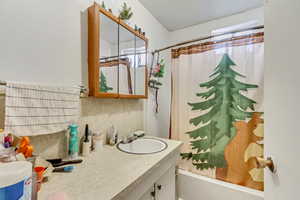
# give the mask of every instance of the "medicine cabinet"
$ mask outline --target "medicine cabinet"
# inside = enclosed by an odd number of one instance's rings
[[[88,60],[89,82],[89,95],[94,97],[105,98],[129,98],[136,99],[148,97],[147,80],[147,57],[148,39],[142,34],[108,11],[104,9],[96,3],[88,9]]]

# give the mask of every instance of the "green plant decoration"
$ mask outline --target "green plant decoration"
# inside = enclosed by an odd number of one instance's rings
[[[113,90],[113,88],[108,86],[107,83],[107,81],[105,75],[104,76],[103,72],[101,72],[100,79],[100,84],[99,89],[100,87],[100,92],[102,92],[106,93],[112,90]]]
[[[237,66],[231,59],[228,54],[224,54],[222,59],[210,77],[214,77],[213,79],[207,82],[200,84],[200,86],[209,90],[206,92],[195,94],[205,100],[199,103],[188,103],[188,105],[192,107],[192,110],[207,111],[205,114],[191,119],[189,122],[195,126],[202,125],[201,127],[187,133],[192,140],[190,145],[196,152],[184,153],[181,154],[182,159],[192,160],[194,166],[198,169],[226,168],[227,166],[224,154],[225,149],[228,144],[236,135],[236,128],[234,127],[234,123],[239,120],[245,120],[252,117],[253,112],[247,112],[248,109],[254,111],[254,106],[256,102],[241,94],[240,91],[247,91],[252,88],[257,88],[257,85],[248,84],[240,82],[235,78],[239,77],[246,78],[232,69],[232,66]]]
[[[165,63],[164,59],[161,59],[159,63],[157,64],[153,70],[152,75],[153,79],[152,77],[149,81],[149,87],[155,89],[159,89],[160,86],[162,86],[162,84],[159,80],[159,78],[163,78],[165,71]]]
[[[159,63],[158,60],[159,62],[159,54],[157,60],[157,64],[151,72],[149,82],[148,81],[149,88],[151,88],[155,90],[155,101],[156,105],[155,112],[158,113],[158,106],[159,108],[158,101],[158,92],[162,84],[159,80],[161,78],[163,78],[165,71],[165,63],[164,59],[161,59]],[[153,58],[154,60],[154,55]]]
[[[104,2],[105,1],[102,1],[101,6],[102,8],[106,10],[106,6]]]
[[[119,18],[123,20],[129,20],[133,15],[133,13],[131,11],[131,7],[128,7],[126,3],[124,1],[123,7],[122,5],[122,10],[120,10],[120,13]]]

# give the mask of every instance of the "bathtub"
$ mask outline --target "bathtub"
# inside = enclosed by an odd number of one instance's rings
[[[263,200],[264,196],[263,192],[236,185],[217,180],[209,178],[194,174],[184,170],[179,169],[177,176],[177,192],[178,200]]]

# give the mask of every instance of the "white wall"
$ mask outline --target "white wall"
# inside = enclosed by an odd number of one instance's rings
[[[0,0],[0,23],[1,27],[0,32],[0,65],[1,69],[0,80],[18,80],[24,82],[31,82],[62,85],[78,85],[81,81],[81,71],[82,63],[86,64],[86,49],[87,45],[86,36],[87,29],[86,9],[95,1],[89,0],[56,0],[46,1],[32,0],[22,1]],[[145,30],[150,39],[150,48],[157,48],[162,46],[167,38],[168,31],[136,0],[127,0],[128,4],[133,7],[134,15],[132,19],[133,24],[137,24]],[[124,0],[105,0],[108,7],[112,8],[114,13],[117,14]],[[103,1],[97,0],[98,4]]]
[[[300,162],[299,157],[300,152],[299,147],[300,136],[299,132],[299,117],[300,109],[299,105],[300,99],[299,91],[300,81],[299,76],[300,72],[299,61],[299,46],[300,42],[299,33],[300,29],[299,24],[300,15],[299,11],[300,7],[300,0],[268,0],[265,6],[265,34],[266,32],[265,41],[265,114],[265,152],[267,156],[271,155],[275,160],[275,162],[278,166],[278,175],[273,175],[267,170],[265,174],[265,200],[284,200],[299,199],[299,182],[300,178],[299,167]]]
[[[38,83],[39,84],[71,86],[79,85],[82,81],[87,86],[87,8],[93,4],[94,0],[51,0],[47,1],[33,0],[20,1],[4,0],[0,0],[0,80]],[[89,123],[92,129],[104,131],[112,123],[119,129],[119,133],[123,135],[135,130],[144,128],[144,122],[146,118],[146,112],[150,106],[150,101],[138,100],[113,100],[89,98],[81,100],[82,108],[81,119],[80,123],[82,132],[85,123]],[[140,4],[138,0],[125,0],[133,9],[134,15],[131,22],[138,25],[145,31],[148,38],[150,39],[149,44],[150,49],[155,49],[166,45],[169,32]],[[51,136],[33,138],[37,151],[41,150],[48,155],[60,155],[65,148],[62,138],[63,134],[55,135]],[[123,0],[105,0],[107,7],[112,8],[114,14],[118,14],[120,8]],[[45,148],[43,141],[51,141],[51,148]],[[2,114],[0,117],[0,125],[3,125],[3,106],[0,110]],[[4,104],[3,97],[0,100],[0,106]],[[156,135],[156,132],[150,132],[150,134]],[[103,0],[97,0],[99,4]]]
[[[37,0],[20,1],[0,0],[0,23],[1,27],[0,34],[0,80],[8,80],[28,82],[80,85],[81,53],[80,30],[80,5],[76,2],[56,0],[42,2]]]
[[[153,133],[157,136],[165,138],[168,138],[169,134],[170,117],[171,89],[170,74],[171,64],[170,66],[171,60],[170,53],[171,52],[168,51],[160,53],[160,58],[162,58],[166,61],[166,65],[164,78],[161,78],[160,82],[164,85],[160,87],[158,94],[158,104],[159,106],[158,113],[155,112],[156,105],[155,104],[155,95],[154,91],[150,89],[148,103],[147,118],[146,123],[147,131]],[[157,61],[155,58],[154,65]]]
[[[82,82],[87,86],[87,8],[94,2],[91,0],[54,0],[41,2],[37,0],[18,1],[4,0],[0,0],[0,23],[1,27],[0,32],[0,80],[6,80],[61,85],[78,85]],[[166,45],[169,33],[137,0],[125,0],[132,7],[134,14],[131,23],[136,24],[144,30],[149,40],[149,50],[156,49]],[[144,119],[137,119],[142,121],[147,120],[153,123],[145,123],[145,129],[148,129],[150,134],[157,135],[156,126],[156,122],[151,113],[149,117],[146,114],[149,109],[152,114],[153,101],[145,101],[144,115]],[[114,14],[118,13],[123,0],[105,0],[106,6],[112,9]],[[101,4],[101,0],[95,1]],[[150,93],[150,100],[153,93]]]
[[[1,27],[0,32],[0,80],[8,80],[26,82],[31,82],[60,85],[77,85],[82,82],[87,86],[87,14],[86,9],[94,2],[91,0],[61,0],[43,1],[43,3],[37,0],[18,1],[4,0],[0,0],[0,23]],[[170,33],[140,4],[138,0],[125,0],[133,8],[134,14],[131,23],[142,27],[149,39],[149,50],[151,50],[163,47],[174,42],[185,40],[209,34],[211,30],[248,21],[254,19],[258,19],[263,22],[263,9],[258,9],[233,16],[198,25]],[[167,137],[169,132],[170,94],[171,81],[170,76],[170,52],[167,51],[161,54],[167,61],[167,69],[166,76],[162,81],[164,86],[160,90],[159,95],[160,113],[154,114],[154,94],[150,91],[148,101],[145,101],[144,114],[145,128],[149,134],[165,137]],[[123,0],[105,0],[106,5],[111,8],[116,15]],[[110,101],[97,100],[97,102],[106,104]],[[96,1],[101,4],[101,0]]]

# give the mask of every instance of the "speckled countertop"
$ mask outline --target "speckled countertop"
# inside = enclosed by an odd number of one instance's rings
[[[139,155],[129,154],[119,151],[116,147],[106,146],[101,151],[92,153],[86,158],[82,164],[76,165],[74,171],[71,173],[54,173],[49,182],[43,184],[41,190],[38,195],[38,200],[46,200],[54,194],[66,194],[69,200],[92,200],[96,199],[107,200],[113,199],[121,193],[123,192],[137,180],[153,167],[181,146],[181,142],[177,141],[160,139],[168,143],[168,148],[161,152],[155,154],[145,155]]]

